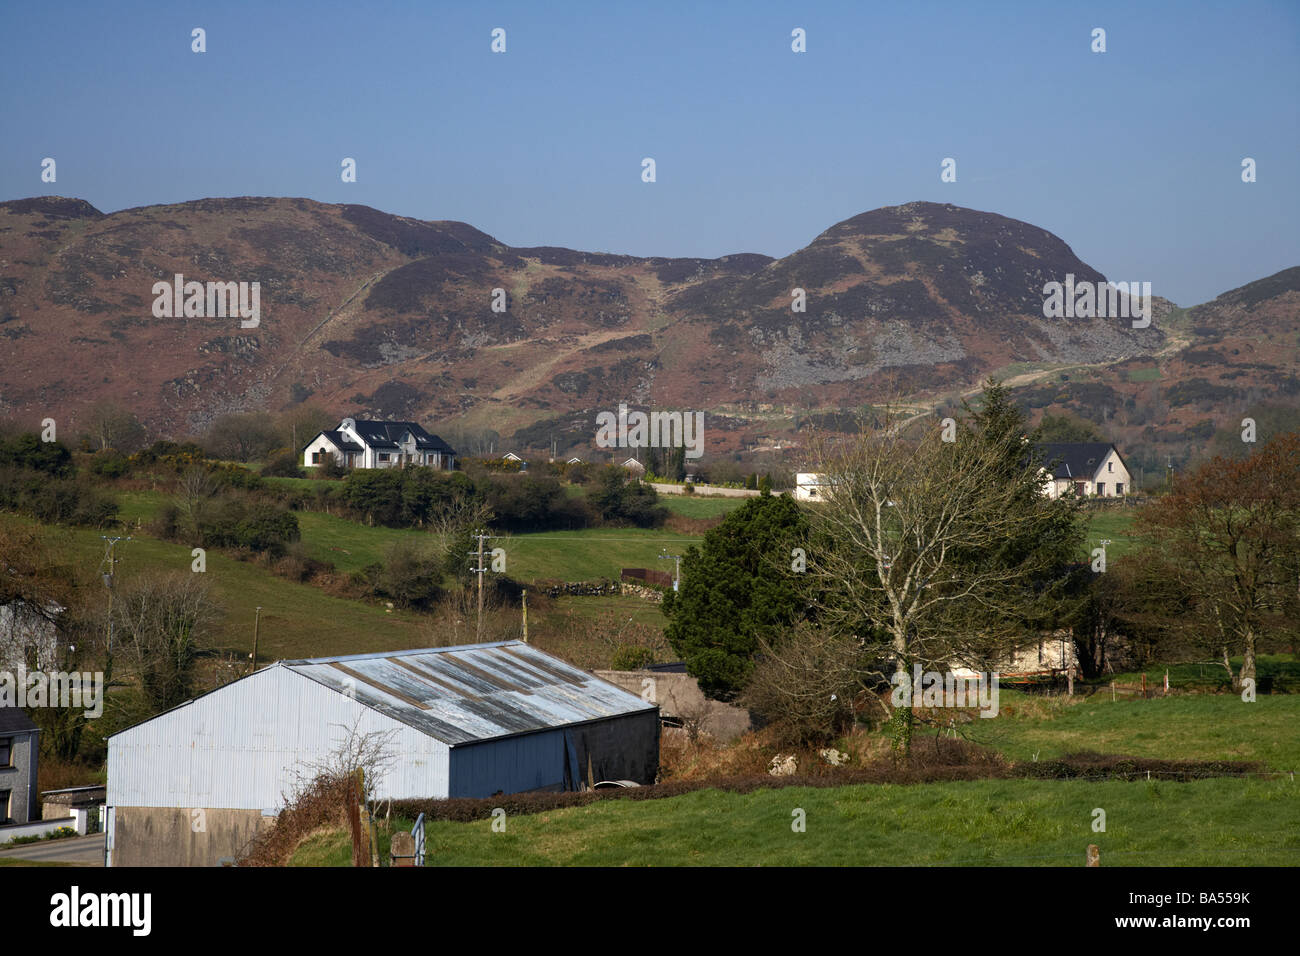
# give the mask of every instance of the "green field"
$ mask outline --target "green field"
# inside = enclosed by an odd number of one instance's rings
[[[205,576],[224,612],[213,638],[218,649],[244,654],[251,650],[255,606],[262,606],[259,640],[259,660],[268,660],[429,646],[429,641],[421,635],[420,617],[410,612],[388,611],[381,606],[331,596],[316,587],[279,578],[251,562],[239,562],[214,550],[207,553]],[[191,549],[138,534],[116,546],[117,572],[122,581],[141,569],[191,571]],[[98,567],[104,555],[104,542],[99,531],[79,529],[47,529],[53,546],[86,570]]]
[[[997,750],[1013,761],[1053,758],[1084,751],[1163,759],[1261,762],[1270,769],[1281,771],[1300,770],[1300,694],[1259,695],[1254,703],[1246,703],[1234,694],[1203,694],[1112,701],[1105,688],[1080,701],[1068,704],[1063,697],[1043,698],[1000,687],[998,717],[976,719],[968,732],[971,739]]]
[[[427,829],[430,865],[976,865],[1081,866],[1088,843],[1100,846],[1102,866],[1300,866],[1300,789],[1291,775],[1271,777],[1221,778],[1182,783],[1166,781],[998,780],[922,784],[770,789],[744,794],[707,790],[660,800],[618,800],[507,819],[505,833],[493,832],[489,820],[471,823],[432,822]],[[1278,695],[1248,705],[1228,694],[1111,703],[1107,696],[1070,704],[1003,690],[1001,716],[986,721],[985,741],[1015,761],[1046,759],[1081,750],[1169,759],[1263,761],[1277,771],[1300,769],[1300,695]],[[350,865],[346,832],[323,832],[304,843],[294,858],[295,865]],[[795,808],[806,812],[806,833],[791,830]],[[1096,808],[1106,810],[1106,832],[1091,830]]]
[[[438,866],[507,866],[530,865],[636,866],[870,865],[877,866],[1083,866],[1087,844],[1099,845],[1102,866],[1300,866],[1300,790],[1291,779],[1206,779],[1192,783],[993,780],[908,786],[859,785],[836,788],[786,788],[735,794],[710,789],[656,801],[617,800],[506,819],[504,832],[493,832],[491,819],[469,823],[434,822],[427,825],[427,864]],[[292,865],[350,865],[346,831],[340,830],[315,836],[299,848]],[[1106,832],[1092,832],[1095,808],[1106,810]],[[792,829],[798,810],[804,811],[805,833]]]
[[[740,507],[749,498],[723,497],[703,497],[692,495],[663,494],[659,500],[673,513],[692,518],[706,518],[723,517]]]
[[[1138,511],[1134,507],[1122,509],[1099,509],[1090,513],[1085,546],[1090,555],[1092,549],[1101,546],[1102,539],[1109,539],[1111,543],[1105,548],[1108,561],[1124,555],[1135,549],[1138,542],[1131,532],[1133,522]]]
[[[1127,371],[1125,375],[1127,381],[1135,383],[1158,381],[1162,378],[1162,371],[1157,367],[1148,367],[1150,368],[1132,369]]]

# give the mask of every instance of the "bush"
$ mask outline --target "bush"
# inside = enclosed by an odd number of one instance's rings
[[[131,459],[111,449],[93,455],[89,469],[91,473],[104,478],[119,478],[129,473],[131,466]]]
[[[299,529],[296,516],[283,507],[265,502],[259,502],[251,505],[241,498],[226,498],[215,501],[204,513],[198,524],[199,543],[204,547],[245,548],[255,552],[264,552],[274,557],[282,557],[290,543],[299,539]],[[176,518],[168,518],[174,523]]]
[[[58,477],[71,477],[75,472],[70,451],[60,442],[44,442],[36,433],[24,433],[0,441],[0,466],[32,471]]]
[[[262,470],[262,476],[299,478],[303,476],[303,469],[299,464],[297,455],[291,451],[287,451],[272,458]]]
[[[653,651],[647,647],[631,645],[623,645],[616,649],[611,660],[611,669],[625,671],[638,670],[653,664],[655,656]]]
[[[390,548],[383,565],[372,565],[365,570],[364,574],[373,594],[390,600],[400,607],[425,609],[436,603],[442,595],[440,584],[443,569],[441,557],[408,541],[399,541]]]
[[[658,503],[658,494],[650,485],[626,479],[622,469],[611,466],[605,469],[600,477],[598,487],[590,496],[592,506],[603,521],[616,526],[630,524],[637,527],[660,527],[668,516],[668,509]]]
[[[46,474],[28,469],[9,468],[0,470],[0,506],[32,515],[44,523],[61,523],[90,527],[103,527],[116,517],[118,507],[116,502],[85,482],[62,478],[51,478]]]

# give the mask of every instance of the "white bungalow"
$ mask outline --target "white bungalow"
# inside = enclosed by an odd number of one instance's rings
[[[1044,464],[1044,493],[1053,500],[1071,492],[1078,497],[1118,498],[1132,493],[1131,475],[1114,444],[1101,442],[1057,442],[1037,444],[1035,448]]]
[[[455,469],[456,452],[438,436],[432,435],[415,422],[385,422],[344,418],[336,430],[322,431],[303,450],[303,466],[308,467],[324,464],[326,455],[332,455],[339,464],[348,468],[384,468],[418,465],[447,470]]]

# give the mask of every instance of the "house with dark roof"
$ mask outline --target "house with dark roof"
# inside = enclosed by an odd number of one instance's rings
[[[379,421],[344,418],[336,429],[321,432],[303,449],[303,466],[308,467],[324,464],[326,455],[332,455],[339,464],[347,468],[384,468],[418,465],[453,471],[457,453],[443,439],[429,433],[416,423],[403,421]]]
[[[40,731],[22,708],[15,706],[0,706],[0,825],[28,823],[32,818],[37,806],[38,740]],[[4,837],[0,835],[0,842],[4,842]]]
[[[1133,492],[1131,474],[1114,444],[1102,442],[1049,442],[1036,444],[1035,450],[1043,463],[1044,489],[1048,497],[1055,499],[1071,493],[1078,497],[1122,497]]]

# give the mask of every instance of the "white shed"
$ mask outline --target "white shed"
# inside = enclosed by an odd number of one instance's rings
[[[275,817],[306,766],[326,761],[350,734],[386,733],[398,759],[374,784],[380,798],[487,797],[497,793],[576,789],[586,780],[588,763],[596,779],[626,779],[652,784],[658,772],[659,707],[520,641],[497,643],[280,662],[111,736],[108,744],[107,827],[110,865],[211,865],[237,854],[252,836]],[[204,829],[195,832],[192,821],[201,817]]]

